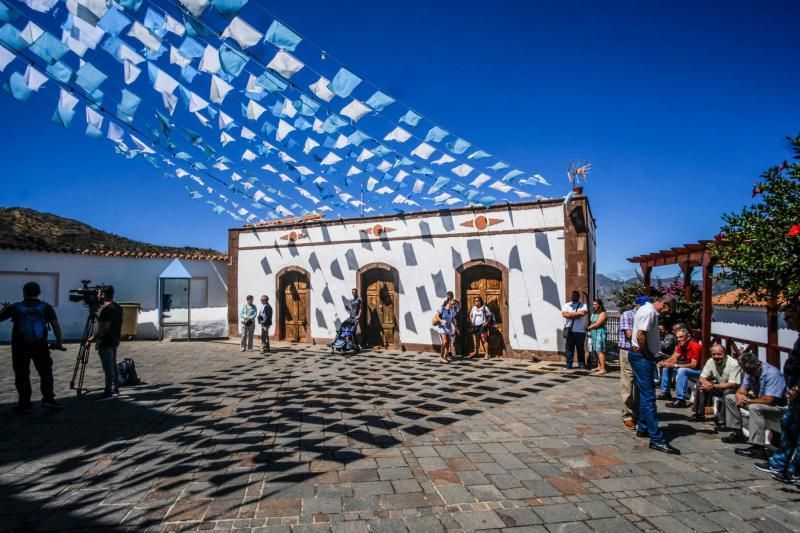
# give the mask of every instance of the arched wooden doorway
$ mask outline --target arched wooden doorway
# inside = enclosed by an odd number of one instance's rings
[[[310,286],[308,272],[299,267],[287,267],[279,272],[276,277],[277,282],[276,295],[278,301],[276,322],[278,339],[293,342],[311,342],[310,327]]]
[[[361,268],[358,273],[358,291],[364,303],[364,311],[362,315],[360,342],[363,346],[377,348],[399,348],[399,330],[397,321],[399,314],[399,302],[398,298],[399,278],[397,270],[387,264],[381,263],[374,263]]]
[[[469,315],[475,297],[480,296],[492,312],[495,319],[495,326],[489,337],[489,353],[493,356],[504,355],[509,345],[508,338],[508,269],[501,264],[487,259],[467,263],[458,268],[456,272],[456,285],[459,289],[462,308],[460,315],[461,327],[461,354],[469,354],[475,351],[475,341],[470,324]]]

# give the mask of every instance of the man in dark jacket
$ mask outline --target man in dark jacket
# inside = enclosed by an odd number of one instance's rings
[[[273,309],[269,303],[269,299],[266,295],[262,295],[260,299],[261,303],[261,307],[257,316],[257,320],[261,327],[261,343],[262,341],[261,353],[270,353],[269,330],[272,325],[273,317]]]
[[[21,413],[26,413],[32,410],[31,396],[32,392],[30,381],[30,364],[32,360],[40,378],[40,387],[42,395],[42,406],[51,409],[60,409],[61,405],[55,400],[52,367],[52,361],[48,339],[48,328],[52,330],[55,336],[55,349],[64,350],[62,343],[62,334],[55,311],[51,305],[39,300],[40,286],[34,282],[28,282],[23,287],[23,301],[12,304],[5,303],[0,311],[0,322],[9,319],[13,321],[12,340],[12,362],[19,399],[15,411]]]
[[[98,322],[96,334],[87,340],[87,349],[92,342],[97,342],[97,350],[105,376],[105,387],[101,399],[110,399],[115,394],[119,394],[118,383],[117,350],[121,340],[122,308],[113,300],[114,294],[114,287],[109,285],[98,288],[98,298],[102,305],[98,313]]]

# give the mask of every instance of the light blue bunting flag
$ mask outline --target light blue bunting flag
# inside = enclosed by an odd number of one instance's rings
[[[263,40],[270,42],[279,48],[290,51],[294,51],[301,41],[301,37],[285,26],[277,20],[274,20],[268,29]]]
[[[422,116],[410,110],[401,118],[400,117],[400,121],[413,127],[416,127],[420,122],[422,120]]]
[[[141,102],[141,98],[126,89],[122,89],[121,94],[121,100],[117,107],[117,115],[120,119],[130,123],[133,122],[136,113]]]
[[[476,150],[476,151],[467,156],[467,159],[473,160],[477,160],[486,158],[490,157],[490,154],[482,150]]]
[[[496,171],[503,170],[510,167],[509,166],[509,165],[503,162],[499,161],[488,167],[489,170]]]
[[[59,61],[47,67],[46,71],[57,80],[63,83],[69,83],[73,73],[73,71],[63,63]]]
[[[116,8],[112,6],[105,13],[98,23],[98,27],[102,29],[107,33],[115,37],[119,35],[127,26],[131,24],[131,20]]]
[[[425,138],[425,142],[439,142],[448,136],[448,132],[437,126],[435,126],[430,129]]]
[[[222,68],[224,72],[234,77],[238,77],[246,65],[248,60],[246,56],[241,52],[235,49],[225,41],[220,47],[219,52],[219,57]]]
[[[10,22],[15,20],[19,17],[21,13],[15,7],[11,6],[0,0],[0,21],[5,22]]]
[[[348,97],[357,86],[361,83],[362,79],[343,67],[342,66],[329,84],[328,89],[336,95],[342,98]]]
[[[298,100],[294,101],[293,104],[298,113],[305,116],[314,116],[320,108],[320,104],[304,94],[301,94]]]
[[[325,133],[335,133],[340,129],[348,124],[345,120],[341,118],[337,115],[331,115],[323,122],[323,126],[322,128]]]
[[[349,143],[354,146],[359,146],[365,141],[369,140],[370,138],[369,136],[359,130],[354,131],[348,138]]]
[[[23,76],[17,72],[13,72],[9,78],[7,91],[17,100],[24,102],[30,97],[32,91],[28,87]]]
[[[377,91],[364,103],[368,106],[374,110],[379,112],[384,110],[387,107],[395,102],[395,100],[381,91]]]
[[[44,32],[30,47],[30,51],[37,55],[43,60],[50,65],[60,60],[62,56],[69,51],[68,47],[48,32]]]
[[[84,62],[83,66],[80,67],[76,73],[75,83],[87,93],[90,94],[94,93],[107,78],[105,74],[88,62]]]
[[[143,25],[151,31],[152,33],[162,39],[166,33],[166,21],[163,15],[148,7],[144,19]]]
[[[230,20],[234,18],[248,2],[248,0],[212,0],[213,7],[224,17]]]
[[[19,30],[10,23],[5,23],[0,29],[0,41],[8,45],[13,51],[23,51],[29,44],[23,39]]]
[[[126,9],[134,12],[138,11],[143,1],[144,0],[117,0],[120,5]]]
[[[309,120],[302,116],[299,116],[295,121],[293,125],[297,130],[305,130],[310,129],[313,125]]]
[[[471,147],[470,143],[458,137],[456,140],[446,143],[447,148],[453,153],[458,154],[462,154]]]
[[[266,71],[256,79],[254,83],[266,91],[270,94],[276,94],[284,91],[288,87],[288,83],[281,78],[268,71]]]
[[[205,47],[203,46],[197,41],[191,37],[186,37],[178,48],[178,50],[184,57],[194,59],[202,57]]]

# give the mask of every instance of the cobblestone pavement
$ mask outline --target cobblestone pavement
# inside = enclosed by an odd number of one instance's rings
[[[221,342],[173,343],[135,342],[122,345],[120,357],[133,356],[145,385],[123,390],[121,398],[110,401],[79,400],[68,389],[75,350],[56,354],[56,384],[64,410],[54,414],[37,407],[32,415],[10,414],[15,398],[8,347],[0,347],[4,367],[0,390],[0,530],[54,530],[153,531],[247,529],[278,532],[511,531],[797,531],[800,527],[800,490],[785,487],[752,469],[752,462],[736,456],[707,425],[686,423],[686,412],[662,412],[662,426],[684,454],[679,457],[654,452],[620,424],[617,378],[535,370],[526,362],[506,360],[469,360],[440,366],[430,354],[385,352],[333,357],[320,347],[281,347],[272,354],[240,353],[235,345]],[[93,353],[86,384],[100,386],[100,363]]]

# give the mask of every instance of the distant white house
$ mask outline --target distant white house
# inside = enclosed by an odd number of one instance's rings
[[[752,301],[746,305],[736,306],[735,304],[741,292],[740,288],[712,298],[713,307],[711,336],[718,335],[767,343],[767,317],[766,302]],[[778,344],[783,347],[792,347],[797,338],[798,332],[786,328],[784,313],[779,313],[778,322]],[[781,366],[787,356],[784,352],[781,357]],[[765,356],[765,352],[759,355]]]
[[[74,250],[22,249],[0,243],[0,302],[21,300],[23,284],[30,281],[38,282],[42,289],[41,299],[52,304],[55,308],[66,340],[81,339],[88,314],[86,306],[69,300],[69,290],[82,288],[82,280],[91,280],[91,285],[112,284],[115,288],[117,302],[134,302],[141,305],[137,338],[154,339],[159,337],[158,316],[158,276],[177,258],[191,277],[192,337],[227,337],[227,256],[219,254],[165,253],[131,250]],[[11,324],[3,321],[0,325],[0,342],[10,341]],[[186,337],[186,327],[166,329],[165,336]]]

